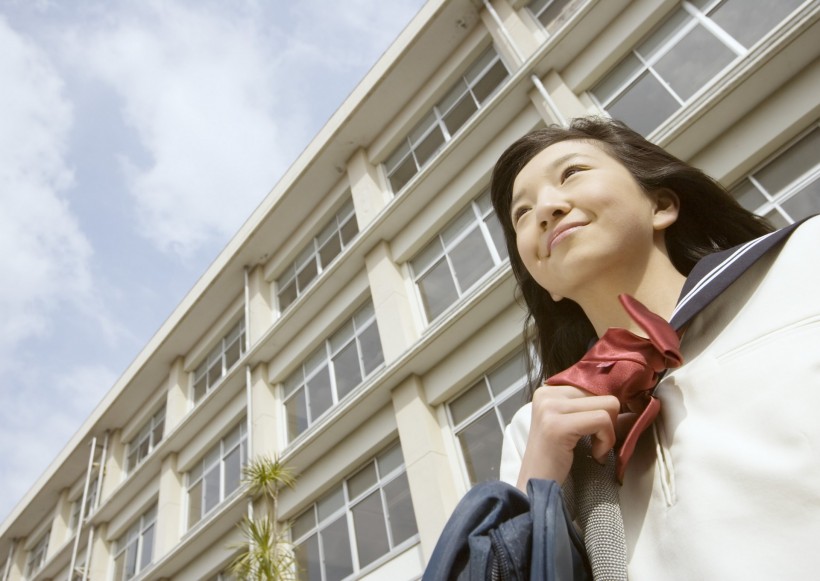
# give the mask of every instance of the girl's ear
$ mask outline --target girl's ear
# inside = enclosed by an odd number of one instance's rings
[[[680,202],[679,198],[675,192],[667,188],[663,188],[654,192],[653,196],[655,204],[654,211],[653,224],[655,231],[660,231],[664,230],[670,226],[677,220],[680,209]]]

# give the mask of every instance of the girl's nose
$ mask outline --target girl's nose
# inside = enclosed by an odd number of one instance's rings
[[[542,228],[546,228],[555,220],[569,213],[571,205],[567,199],[559,193],[553,190],[548,192],[541,192],[538,197],[537,204],[535,210],[535,216],[539,224]]]

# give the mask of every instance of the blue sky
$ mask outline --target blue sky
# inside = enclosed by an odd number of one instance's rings
[[[7,516],[243,222],[423,4],[423,0],[301,0],[293,3],[280,0],[0,0],[0,327],[0,520]]]

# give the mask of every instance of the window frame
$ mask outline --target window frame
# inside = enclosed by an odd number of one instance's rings
[[[387,184],[394,195],[398,195],[417,174],[442,152],[450,141],[474,118],[499,90],[510,77],[510,71],[495,46],[491,44],[477,56],[461,74],[449,84],[441,99],[422,116],[420,121],[404,134],[399,142],[384,159],[381,164]],[[465,96],[469,94],[476,109],[453,130],[448,127],[445,118]],[[475,89],[491,72],[497,64],[501,65],[506,73],[496,86],[481,100],[475,95]],[[420,162],[417,152],[436,129],[441,133],[441,143]],[[396,187],[392,179],[410,159],[415,169],[407,179]],[[466,89],[446,107],[444,105],[462,84]],[[478,66],[491,52],[493,56],[482,67]]]
[[[185,522],[187,531],[193,530],[228,499],[242,490],[243,486],[241,480],[242,470],[248,461],[248,445],[247,422],[246,418],[242,418],[202,455],[198,461],[185,473],[185,493],[186,499]],[[238,483],[233,490],[226,491],[227,476],[226,469],[226,460],[238,448],[240,457],[239,472],[235,477]],[[218,469],[219,485],[217,498],[208,509],[208,490],[206,478],[214,469]],[[199,516],[192,522],[192,505],[193,499],[192,492],[198,485],[200,489],[198,505]],[[235,443],[230,442],[235,432],[239,432]]]
[[[29,578],[37,574],[44,566],[48,559],[48,552],[51,533],[51,525],[45,529],[45,530],[30,547],[27,551],[24,577]]]
[[[384,366],[384,352],[372,298],[368,298],[355,312],[322,341],[321,345],[301,361],[282,383],[282,402],[285,412],[285,429],[288,446],[298,440],[358,389],[363,384]],[[334,358],[340,354],[355,343],[360,379],[357,383],[348,388],[347,392],[340,395]],[[311,398],[309,386],[311,380],[318,379],[326,369],[330,391],[330,405],[315,416],[311,413]],[[367,358],[361,338],[375,329],[379,348],[378,361],[368,373],[365,363]],[[306,427],[299,432],[297,425],[292,434],[290,403],[294,402],[298,407],[300,394],[305,415]],[[353,333],[337,343],[338,339],[346,334],[352,325]],[[356,319],[365,314],[361,321]]]
[[[296,302],[336,260],[358,237],[359,229],[352,195],[348,189],[342,206],[299,251],[297,255],[283,271],[275,281],[275,295],[278,311],[280,315]],[[334,239],[339,242],[339,250],[325,263],[322,259],[322,250]],[[309,268],[315,269],[313,275],[301,285],[298,276]],[[295,293],[283,306],[283,296],[292,283]],[[345,234],[346,230],[352,224],[356,230],[351,234]]]
[[[471,487],[478,483],[473,480],[459,435],[483,417],[487,412],[492,411],[498,423],[502,437],[508,421],[502,415],[500,407],[514,398],[525,393],[529,380],[526,369],[524,347],[519,347],[483,372],[479,378],[472,382],[468,386],[446,402],[446,415],[455,447],[458,451],[458,457],[464,480]],[[468,415],[459,421],[455,420],[452,407],[455,402],[482,384],[489,396],[489,400],[483,403]],[[515,360],[519,358],[524,368],[524,374],[520,376],[512,383],[504,387],[499,393],[495,395],[491,382],[490,376]],[[525,405],[525,400],[522,396],[521,406]]]
[[[153,564],[156,545],[158,504],[154,502],[126,531],[116,539],[112,553],[113,565],[113,581],[127,581],[138,576]],[[128,556],[127,550],[136,542],[135,565],[135,571],[129,576],[126,569]],[[147,532],[151,533],[150,559],[144,563],[145,538]],[[122,577],[117,576],[117,560],[124,555]]]
[[[729,70],[733,68],[739,60],[751,53],[761,40],[775,28],[782,24],[783,20],[778,21],[758,40],[746,47],[728,31],[722,27],[711,17],[722,4],[722,0],[711,0],[702,8],[689,0],[683,0],[672,10],[647,34],[631,45],[630,50],[587,91],[600,110],[611,116],[609,108],[623,97],[629,94],[632,87],[646,75],[651,76],[677,105],[675,109],[644,134],[650,135],[663,125],[680,110],[695,100]],[[699,25],[734,55],[723,67],[707,79],[686,98],[682,97],[656,69],[657,64],[668,54]],[[646,57],[637,51],[649,41],[682,12],[687,18],[684,24],[660,41],[656,40],[650,53]],[[610,79],[630,57],[639,64],[632,72],[619,80],[618,84],[609,88],[606,98],[599,96],[595,91],[612,82]],[[624,120],[629,125],[635,120]]]
[[[165,427],[166,405],[163,403],[157,411],[147,420],[141,425],[136,436],[129,441],[126,446],[125,464],[125,468],[124,472],[126,477],[132,475],[137,468],[146,460],[163,440],[165,436]],[[142,455],[140,451],[143,444],[147,439],[147,448]],[[132,464],[132,455],[136,453],[136,460]],[[156,435],[159,429],[159,436]]]
[[[232,324],[227,332],[221,337],[197,366],[191,374],[191,396],[192,407],[197,405],[212,391],[219,386],[224,378],[241,360],[247,351],[247,332],[244,315],[236,323]],[[229,366],[227,363],[228,353],[236,342],[239,346],[239,353],[235,360]],[[218,361],[220,368],[220,374],[212,379],[210,373]],[[200,385],[204,386],[199,394]],[[235,338],[230,336],[236,332]],[[205,380],[201,385],[200,380]]]
[[[375,569],[419,541],[418,522],[411,498],[409,498],[415,523],[415,532],[401,540],[394,539],[391,527],[391,519],[384,490],[389,485],[408,473],[402,449],[399,441],[394,441],[380,452],[358,466],[338,483],[333,486],[292,520],[291,535],[292,544],[297,551],[299,544],[308,540],[315,535],[320,557],[320,572],[322,579],[326,577],[324,566],[324,549],[318,535],[343,518],[346,526],[352,571],[345,579],[357,578]],[[388,546],[387,550],[364,565],[360,563],[359,544],[354,521],[354,509],[375,493],[379,493]],[[373,465],[377,480],[360,490],[352,497],[349,482],[365,471]],[[401,458],[401,463],[382,474],[379,461],[397,451]],[[320,515],[320,504],[341,491],[341,505],[333,508],[324,516]],[[297,536],[292,535],[299,527],[299,519],[306,517],[312,512],[312,525],[307,527]],[[407,494],[411,490],[408,481]]]
[[[802,193],[809,186],[820,181],[820,154],[815,165],[775,193],[769,192],[766,186],[755,175],[771,167],[795,146],[815,132],[820,132],[820,122],[815,121],[771,155],[753,169],[748,172],[729,189],[730,194],[737,199],[738,192],[743,185],[749,183],[760,196],[765,199],[764,203],[754,208],[746,208],[759,215],[765,217],[774,212],[789,225],[803,218],[794,219],[782,205]]]
[[[429,240],[425,246],[408,260],[409,270],[418,303],[428,326],[443,316],[473,291],[485,280],[501,266],[509,261],[505,246],[498,247],[493,237],[488,221],[493,219],[498,222],[498,229],[502,228],[490,202],[485,209],[482,209],[482,199],[489,201],[490,189],[483,189],[469,203]],[[462,290],[452,253],[473,232],[478,229],[492,260],[487,272],[481,275],[467,287]],[[446,263],[456,294],[456,299],[433,316],[428,312],[420,282],[433,268],[440,264],[442,257]],[[448,240],[443,236],[451,227],[459,223],[460,218],[471,211],[472,215],[469,223],[465,223],[457,235]],[[441,251],[419,270],[414,262],[438,243]]]

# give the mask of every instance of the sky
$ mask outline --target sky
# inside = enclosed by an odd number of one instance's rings
[[[6,518],[246,219],[424,3],[420,0],[162,0],[0,0],[0,520]]]

